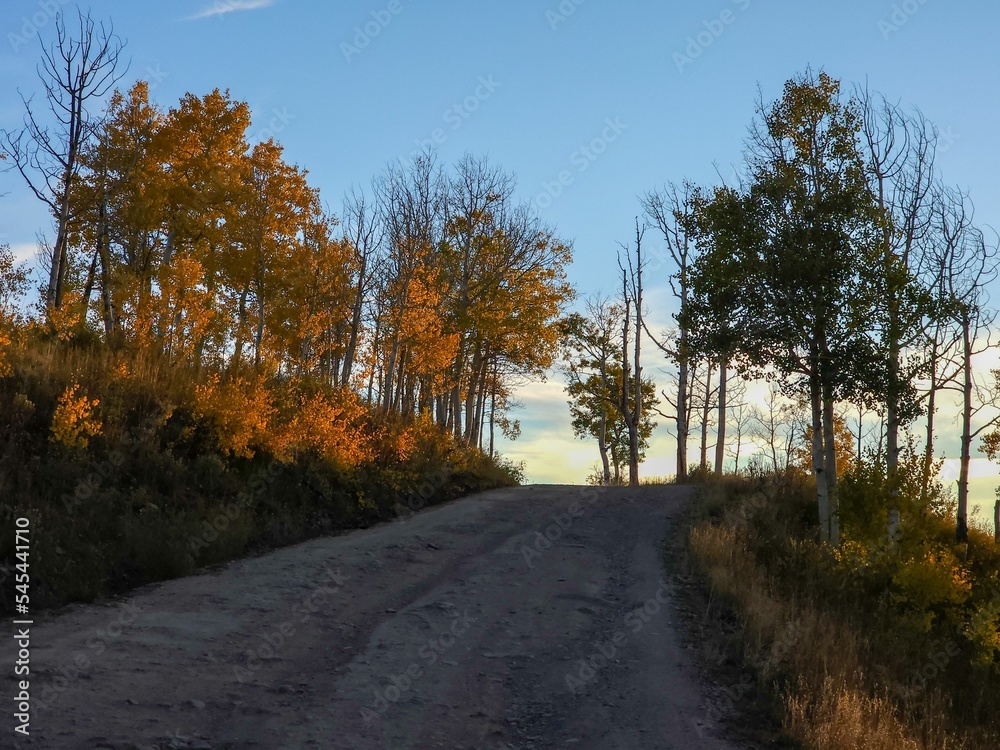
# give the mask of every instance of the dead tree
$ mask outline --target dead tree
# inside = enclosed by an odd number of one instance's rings
[[[15,132],[4,132],[1,139],[3,151],[20,173],[36,197],[48,206],[55,218],[55,237],[49,262],[49,274],[44,301],[49,309],[61,306],[68,267],[68,241],[77,208],[73,203],[76,184],[80,176],[80,156],[97,123],[89,108],[99,102],[124,74],[119,69],[124,42],[115,34],[110,24],[95,23],[89,13],[78,10],[75,32],[68,29],[65,14],[57,14],[55,20],[55,39],[49,47],[43,47],[38,73],[45,91],[45,103],[51,117],[43,117],[30,98],[20,95],[25,109],[24,128]]]

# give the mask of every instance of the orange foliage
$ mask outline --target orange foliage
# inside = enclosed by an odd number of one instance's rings
[[[181,256],[174,259],[171,266],[162,270],[158,292],[150,296],[148,308],[137,310],[135,336],[146,345],[165,345],[166,353],[171,360],[182,360],[191,358],[199,341],[205,336],[214,314],[211,304],[211,294],[201,285],[203,268],[199,261],[190,257]]]
[[[98,399],[89,399],[83,394],[78,394],[80,387],[78,383],[66,389],[58,399],[51,427],[51,440],[66,447],[83,449],[87,446],[90,438],[100,434],[102,423],[93,416],[93,410],[100,404]]]
[[[333,393],[317,392],[299,395],[295,402],[292,419],[273,431],[274,436],[269,446],[274,454],[284,460],[292,460],[298,452],[313,452],[342,467],[353,467],[371,458],[371,442],[367,434],[366,424],[368,413],[365,407],[353,393],[345,391]]]
[[[210,419],[215,423],[221,448],[237,456],[250,457],[254,456],[254,447],[266,446],[268,441],[268,426],[276,412],[271,393],[260,380],[247,380],[239,377],[222,383],[218,374],[213,374],[206,383],[195,388],[195,412],[197,416]]]

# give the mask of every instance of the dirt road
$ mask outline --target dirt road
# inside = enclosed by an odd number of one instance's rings
[[[669,578],[663,567],[662,543],[669,523],[688,497],[684,488],[605,489],[563,486],[531,486],[485,493],[366,530],[304,543],[203,574],[146,588],[119,602],[71,608],[32,629],[32,736],[18,741],[22,748],[414,748],[510,749],[544,748],[731,748],[715,736],[690,652],[679,645]]]

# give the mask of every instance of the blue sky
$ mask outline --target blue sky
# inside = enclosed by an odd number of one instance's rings
[[[446,163],[466,152],[485,153],[518,176],[523,198],[536,200],[543,218],[574,244],[576,259],[570,275],[582,293],[610,288],[617,242],[628,239],[640,192],[669,180],[715,181],[716,166],[726,176],[738,161],[759,85],[766,99],[779,95],[784,81],[810,64],[846,82],[864,82],[907,105],[918,105],[945,135],[938,163],[946,180],[971,190],[981,223],[1000,225],[1000,150],[994,147],[1000,100],[997,95],[1000,7],[986,0],[947,4],[941,0],[807,2],[787,0],[722,0],[664,3],[634,0],[552,0],[501,2],[384,0],[303,1],[298,0],[178,0],[170,3],[96,0],[88,4],[96,18],[110,18],[128,43],[129,77],[150,79],[154,98],[167,107],[188,91],[201,94],[220,86],[251,105],[258,136],[273,135],[285,145],[288,158],[306,167],[334,209],[349,186],[366,183],[388,160],[406,156],[430,138]],[[510,452],[526,461],[533,480],[578,479],[594,459],[590,446],[571,441],[565,401],[557,384],[527,391],[523,439]],[[0,127],[16,126],[22,113],[15,89],[35,92],[38,37],[52,34],[51,8],[70,7],[65,0],[5,0],[0,53]],[[49,228],[44,211],[12,174],[0,177],[0,239],[29,254],[36,232]],[[654,453],[669,454],[665,435],[654,444]],[[658,462],[652,470],[665,474],[673,467]]]

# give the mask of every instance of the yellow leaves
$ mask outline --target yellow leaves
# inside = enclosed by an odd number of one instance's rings
[[[964,628],[965,635],[975,648],[973,658],[975,663],[983,667],[992,666],[1000,671],[1000,662],[996,661],[1000,653],[1000,600],[992,599],[977,607],[971,614]]]
[[[922,557],[913,558],[904,563],[893,577],[893,582],[901,590],[892,596],[896,602],[907,602],[915,606],[918,610],[927,611],[933,606],[942,604],[959,605],[965,602],[971,591],[971,578],[968,571],[950,550],[949,549],[927,550]],[[930,614],[928,613],[926,628],[930,627]]]
[[[314,453],[343,468],[356,466],[371,457],[371,443],[366,433],[368,414],[364,406],[352,392],[319,392],[300,395],[290,421],[274,430],[275,436],[271,445],[272,451],[278,456],[289,461],[299,452],[309,452]]]
[[[98,399],[91,400],[81,393],[79,383],[65,389],[59,398],[53,416],[50,439],[54,442],[69,448],[86,449],[90,439],[100,433],[102,422],[94,417],[93,411],[100,404]]]
[[[440,271],[423,265],[415,273],[409,284],[406,307],[402,311],[400,325],[402,341],[406,343],[411,365],[414,371],[431,379],[435,385],[442,385],[445,372],[452,362],[458,347],[459,334],[444,332]]]
[[[261,381],[238,378],[222,383],[218,374],[213,374],[206,383],[195,387],[195,412],[197,416],[211,420],[215,426],[220,448],[236,456],[249,457],[254,456],[254,447],[267,445],[269,423],[276,412],[272,399],[272,394]]]
[[[10,354],[13,348],[13,338],[10,332],[0,326],[0,377],[6,377],[11,375],[13,371],[10,361]]]
[[[61,307],[48,307],[47,314],[49,323],[53,331],[61,341],[68,341],[73,338],[74,332],[80,322],[82,294],[74,290],[65,292]]]
[[[990,460],[996,460],[1000,452],[1000,428],[996,428],[983,436],[981,443],[980,450],[987,455]],[[994,394],[1000,393],[1000,369],[992,369],[991,374],[993,381],[993,390]]]
[[[167,353],[172,360],[190,358],[196,346],[206,334],[214,314],[211,302],[213,296],[203,285],[203,268],[201,263],[192,257],[178,256],[161,276],[159,293],[152,296],[152,305],[148,313],[150,320],[139,324],[139,329],[148,333],[156,331],[160,339],[165,341]]]

